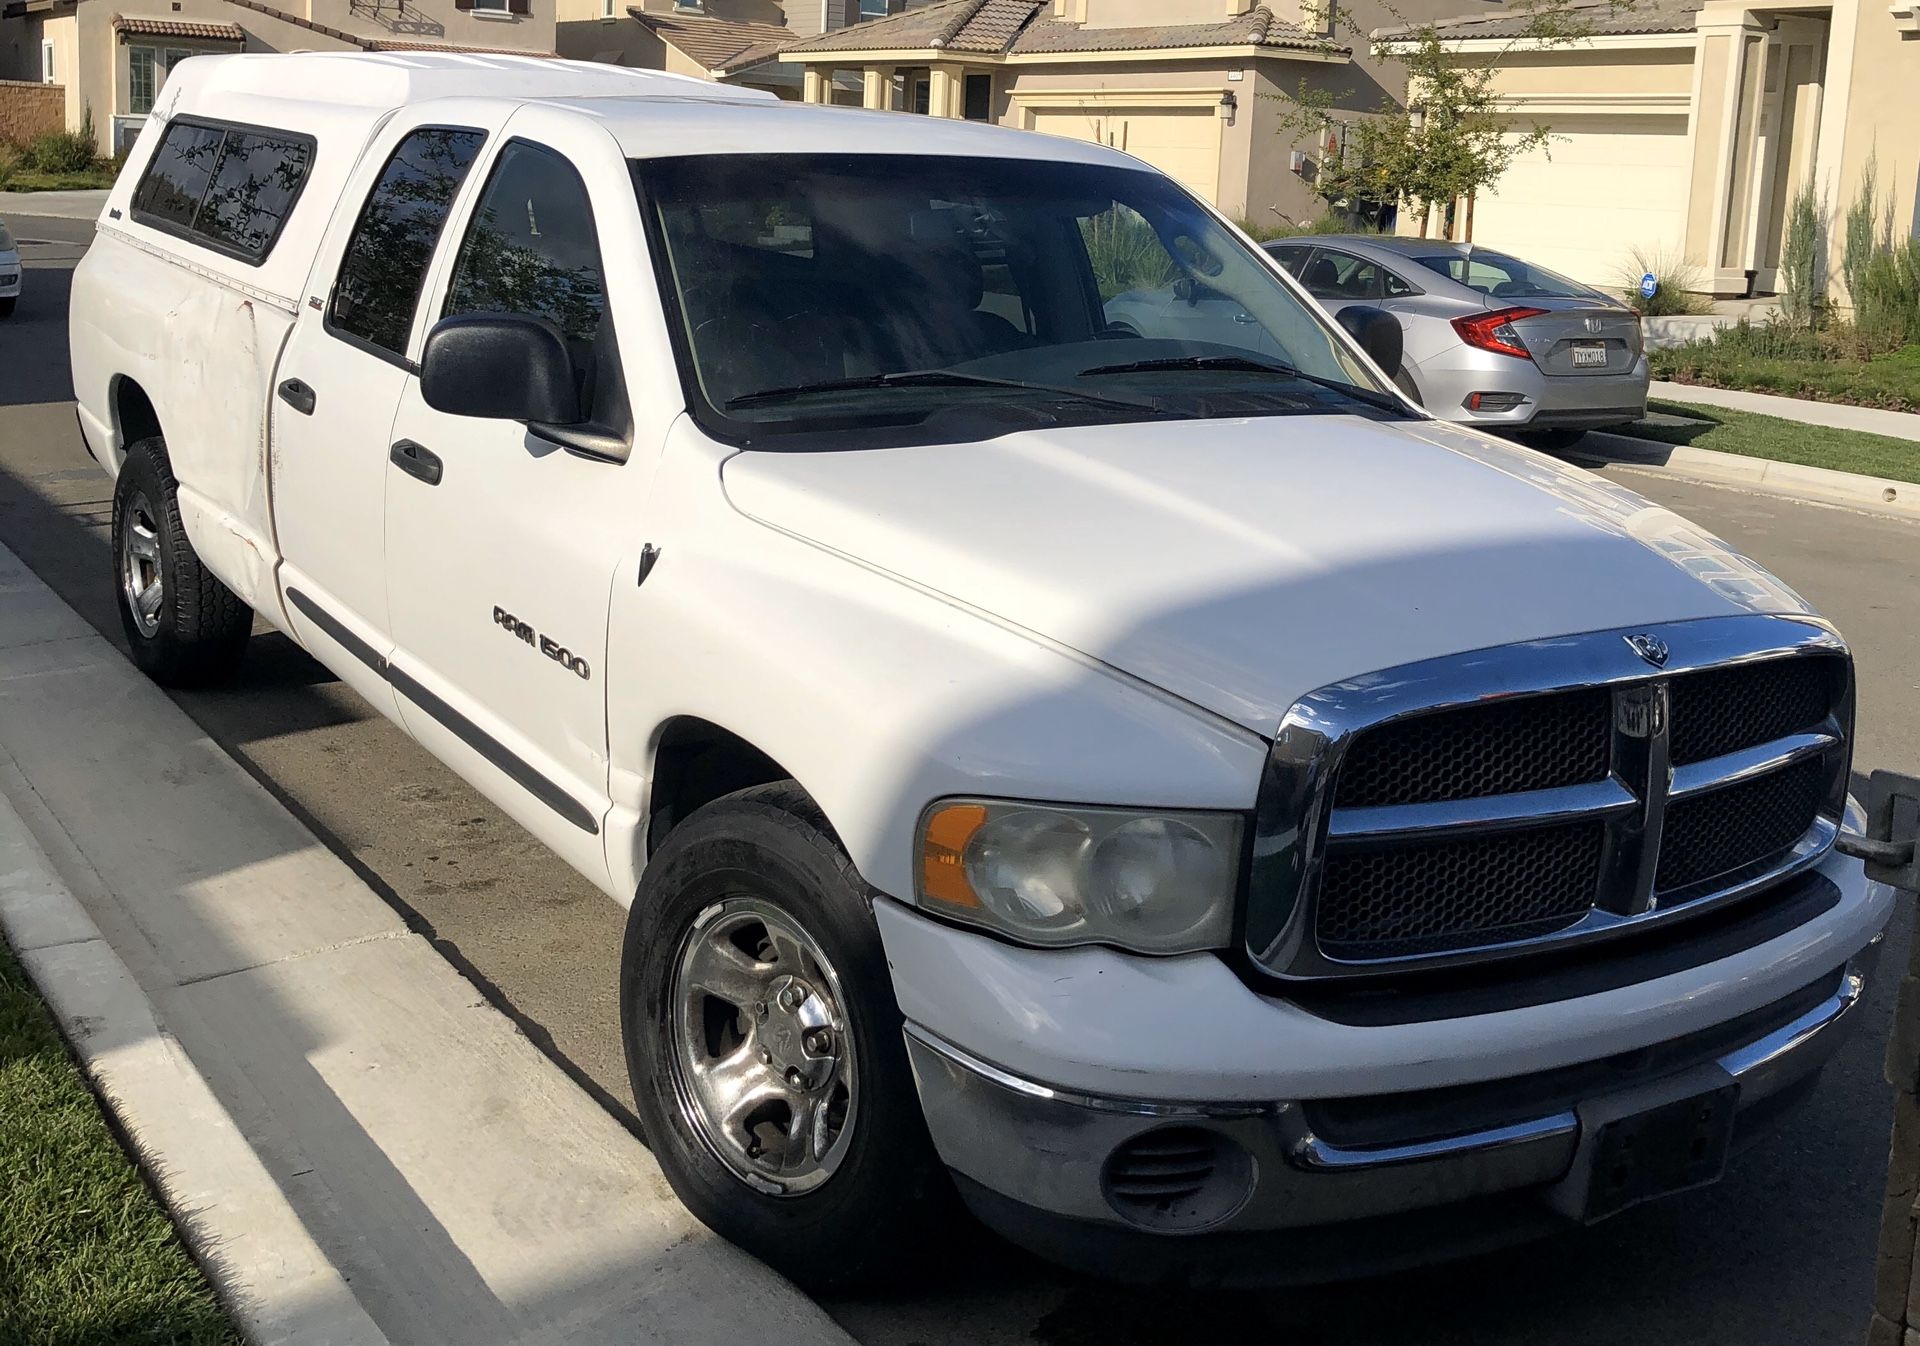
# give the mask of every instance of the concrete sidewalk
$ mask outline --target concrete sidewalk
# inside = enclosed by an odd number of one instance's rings
[[[0,192],[0,220],[8,220],[15,216],[36,216],[50,218],[95,220],[99,215],[109,194],[105,189],[31,192]]]
[[[544,1057],[332,853],[6,550],[0,546],[0,795],[0,919],[252,1340],[332,1346],[504,1346],[508,1342],[697,1346],[777,1339],[785,1346],[850,1346],[851,1341],[818,1307],[761,1264],[708,1233],[676,1201],[648,1151]]]
[[[1909,413],[1686,384],[1657,381],[1651,384],[1650,396],[1655,399],[1750,412],[1815,425],[1865,432],[1920,442],[1920,414]]]

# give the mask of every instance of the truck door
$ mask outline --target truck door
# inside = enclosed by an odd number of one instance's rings
[[[598,456],[541,439],[520,422],[443,414],[425,405],[417,378],[409,378],[393,425],[386,514],[388,593],[395,642],[390,671],[407,729],[572,864],[597,880],[607,872],[602,832],[609,804],[606,655],[611,585],[636,582],[628,564],[644,541],[641,508],[653,457]],[[428,321],[478,311],[536,316],[560,329],[580,370],[618,368],[619,295],[608,295],[598,220],[619,212],[630,236],[638,234],[638,210],[629,169],[605,130],[579,121],[557,125],[523,112],[508,124],[456,226],[431,286]],[[597,377],[594,382],[625,403],[620,377]],[[549,130],[539,139],[516,133],[526,119]],[[569,125],[588,143],[577,151],[567,145]]]
[[[345,680],[389,714],[396,710],[383,665],[392,642],[382,538],[392,420],[411,369],[408,357],[421,295],[437,244],[460,188],[488,135],[478,127],[422,126],[401,118],[379,135],[348,187],[316,262],[303,309],[274,376],[272,486],[282,590],[299,639]]]

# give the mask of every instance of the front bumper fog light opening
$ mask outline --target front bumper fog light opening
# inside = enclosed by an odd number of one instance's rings
[[[1218,1225],[1236,1214],[1252,1196],[1256,1169],[1251,1154],[1229,1137],[1201,1127],[1167,1127],[1138,1135],[1116,1147],[1103,1166],[1103,1190],[1109,1206],[1128,1223],[1159,1233],[1192,1233]]]

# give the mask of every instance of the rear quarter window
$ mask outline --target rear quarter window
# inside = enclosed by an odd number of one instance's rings
[[[132,216],[136,221],[256,266],[266,258],[293,208],[311,167],[316,142],[299,133],[178,118],[169,124],[132,197]]]

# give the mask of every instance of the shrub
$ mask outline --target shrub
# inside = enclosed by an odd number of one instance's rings
[[[1825,288],[1821,260],[1824,227],[1822,202],[1810,180],[1790,199],[1779,267],[1779,302],[1786,321],[1795,327],[1812,328],[1816,323]]]
[[[96,165],[98,157],[92,139],[84,132],[59,131],[43,133],[28,143],[21,152],[21,167],[33,171],[52,174],[86,172]]]
[[[1083,237],[1103,301],[1136,289],[1155,289],[1171,284],[1178,275],[1177,267],[1156,234],[1143,219],[1129,211],[1115,209],[1081,222]]]
[[[1616,286],[1625,292],[1629,303],[1645,316],[1656,317],[1705,314],[1711,311],[1711,299],[1707,292],[1701,268],[1677,251],[1646,249],[1635,247],[1616,276]],[[1643,276],[1651,273],[1659,284],[1655,294],[1651,299],[1641,296],[1639,288]]]
[[[1386,231],[1363,222],[1357,223],[1342,213],[1330,212],[1315,220],[1301,225],[1278,217],[1269,222],[1244,219],[1236,221],[1237,225],[1257,242],[1313,235],[1382,233]]]
[[[1875,248],[1848,280],[1854,303],[1853,335],[1861,356],[1871,356],[1920,341],[1920,240],[1908,239]],[[1852,269],[1851,251],[1848,266]]]
[[[20,157],[18,151],[9,145],[0,142],[0,191],[8,188],[20,167]]]
[[[1862,301],[1862,289],[1866,272],[1876,255],[1890,247],[1892,240],[1892,204],[1890,199],[1884,216],[1879,209],[1877,154],[1870,154],[1863,168],[1859,192],[1847,212],[1844,228],[1844,255],[1842,261],[1842,276],[1849,296],[1857,307]]]

